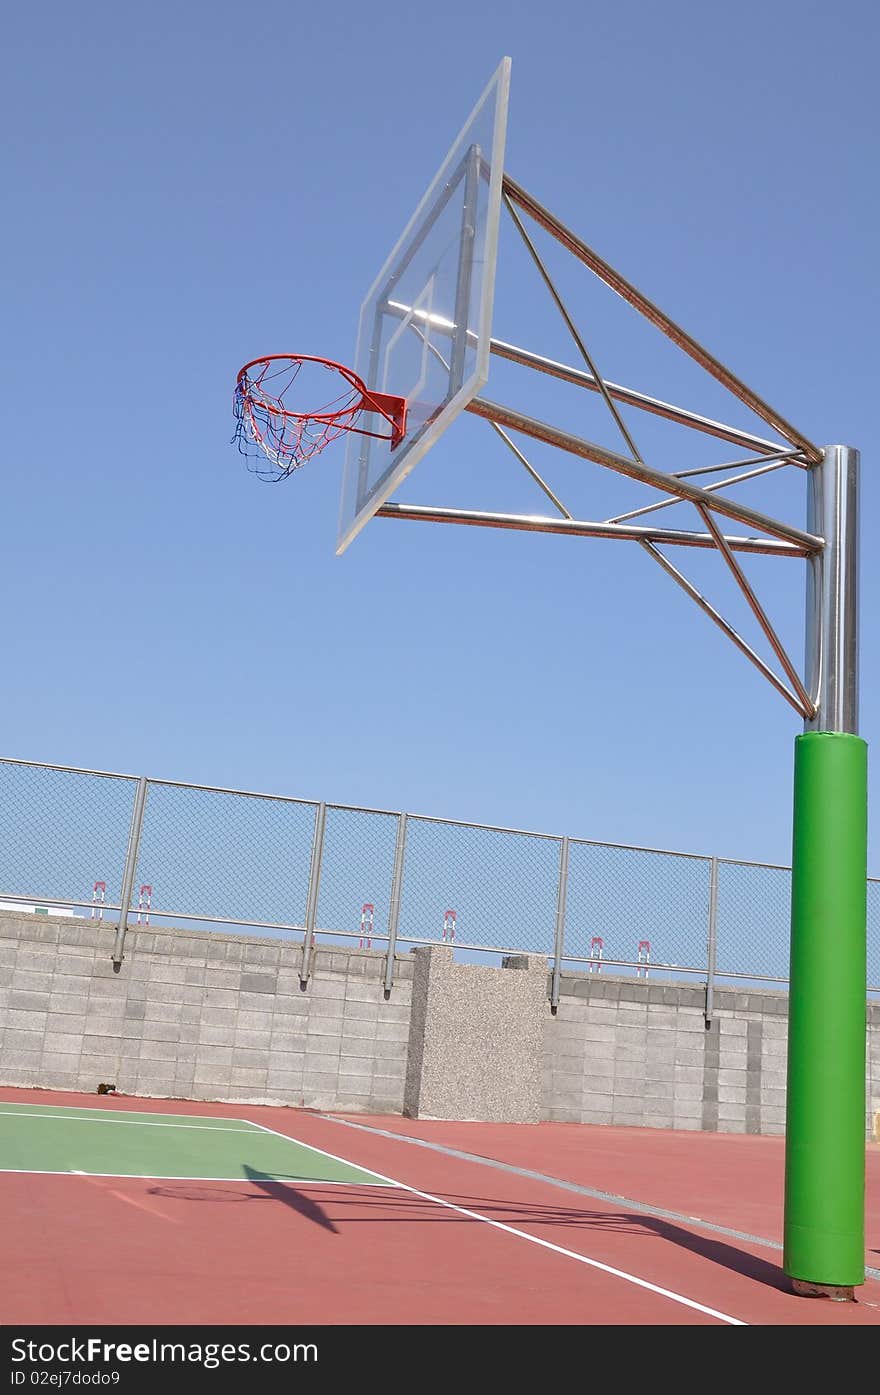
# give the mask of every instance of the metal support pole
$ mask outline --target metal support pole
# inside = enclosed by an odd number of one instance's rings
[[[624,403],[750,450],[771,451],[778,449],[777,443],[649,396],[627,386],[614,383],[606,379],[605,385],[611,396]],[[594,392],[599,392],[599,385],[592,374],[492,337],[490,341],[490,352],[507,360]]]
[[[859,452],[851,448],[836,446],[827,448],[822,462],[808,472],[808,530],[826,539],[824,547],[809,560],[806,609],[806,686],[817,708],[814,719],[806,723],[805,730],[858,733],[858,621],[859,523],[858,498]]]
[[[809,522],[826,540],[821,554],[811,561],[807,587],[807,684],[818,710],[796,742],[793,847],[784,1234],[784,1268],[797,1293],[848,1300],[864,1277],[867,793],[867,745],[858,735],[858,451],[831,445],[810,472]]]
[[[714,857],[710,859],[710,874],[707,943],[707,972],[705,1017],[706,1029],[708,1030],[712,1021],[714,1012],[714,991],[717,961],[717,912],[718,890],[718,859]]]
[[[378,509],[375,516],[381,518],[538,532],[560,535],[654,543],[658,545],[679,545],[713,551],[717,548],[711,533],[698,533],[693,531],[580,520],[540,515],[515,515],[479,510],[467,510],[394,503],[387,503]],[[759,555],[800,558],[821,547],[821,540],[816,539],[808,546],[760,536],[727,536],[726,541],[733,551]]]
[[[645,318],[659,329],[727,389],[780,434],[805,452],[810,462],[820,460],[821,452],[813,444],[662,311],[509,176],[505,173],[503,180],[503,192]]]
[[[317,811],[310,869],[307,899],[305,932],[303,943],[300,979],[302,989],[306,987],[310,976],[312,951],[316,921],[321,872],[326,815],[326,804],[321,801]]]
[[[388,927],[388,942],[386,956],[384,983],[384,992],[387,999],[390,995],[393,984],[394,959],[396,950],[405,850],[407,823],[407,815],[402,812],[399,816],[395,853]]]
[[[562,838],[560,857],[554,949],[554,961],[552,973],[550,1005],[553,1012],[557,1012],[560,996],[561,967],[564,951],[564,940],[569,858],[569,837]]]
[[[514,408],[476,396],[465,408],[469,413],[489,420],[609,469],[660,490],[665,494],[697,504],[707,504],[716,512],[782,540],[793,542],[808,552],[820,551],[821,538],[773,518],[740,502],[693,484],[683,475],[666,473],[546,422],[534,418]]]
[[[145,777],[140,777],[137,784],[129,834],[120,900],[120,913],[116,931],[112,957],[115,972],[119,972],[124,955],[124,948],[130,904],[137,865],[141,831],[146,801],[148,781]]]

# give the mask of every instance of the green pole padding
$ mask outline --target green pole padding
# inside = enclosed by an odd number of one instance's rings
[[[866,965],[867,787],[867,743],[846,733],[809,732],[796,739],[785,1189],[784,1270],[790,1278],[821,1285],[852,1286],[864,1283]]]

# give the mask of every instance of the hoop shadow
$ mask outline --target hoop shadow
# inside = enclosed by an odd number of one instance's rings
[[[170,1196],[180,1200],[196,1201],[237,1202],[269,1199],[280,1203],[321,1228],[338,1235],[338,1229],[320,1204],[311,1196],[296,1188],[295,1183],[300,1177],[280,1178],[278,1174],[267,1174],[243,1163],[243,1170],[247,1181],[259,1190],[264,1196],[255,1197],[239,1190],[207,1190],[203,1187],[199,1189],[197,1182],[189,1186],[159,1187],[149,1189],[153,1194]]]
[[[330,1185],[321,1205],[314,1194],[320,1187],[298,1190],[295,1176],[288,1179],[266,1174],[244,1164],[246,1180],[259,1190],[260,1196],[238,1190],[174,1186],[151,1189],[156,1193],[195,1202],[251,1202],[272,1199],[333,1235],[355,1224],[481,1224],[479,1220],[436,1206],[408,1193],[403,1195],[388,1187],[340,1191]],[[555,1227],[584,1231],[652,1236],[778,1291],[790,1293],[790,1285],[780,1266],[713,1235],[691,1231],[664,1218],[633,1212],[603,1212],[572,1207],[503,1201],[496,1198],[450,1195],[443,1199],[509,1225]],[[335,1220],[324,1207],[332,1206]]]

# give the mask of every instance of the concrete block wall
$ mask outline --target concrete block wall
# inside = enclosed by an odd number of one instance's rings
[[[0,1084],[94,1091],[102,1079],[137,1095],[303,1105],[316,1108],[456,1117],[539,1119],[747,1133],[782,1133],[784,1126],[787,1026],[787,996],[779,991],[716,989],[714,1017],[706,1030],[704,986],[564,972],[558,1015],[550,1014],[544,963],[538,956],[514,957],[508,969],[458,963],[443,946],[397,955],[392,996],[384,1000],[384,952],[317,946],[306,992],[299,985],[300,945],[285,941],[164,928],[131,931],[120,973],[112,968],[113,923],[0,912]],[[880,1138],[880,1003],[868,1006],[867,1134]],[[413,1012],[414,969],[420,962],[428,968]]]
[[[546,1019],[542,1115],[550,1120],[755,1134],[784,1133],[788,1007],[787,994],[772,990],[716,988],[711,1022],[705,1023],[705,986],[563,973],[558,1013]],[[868,1005],[866,1132],[870,1138],[880,1106],[880,1004]]]
[[[302,991],[299,974],[301,948],[290,942],[151,927],[130,933],[120,973],[115,973],[110,959],[115,928],[107,922],[0,913],[0,1083],[94,1091],[100,1081],[112,1082],[123,1092],[149,1096],[276,1103],[395,1112],[402,1111],[413,967],[409,955],[398,960],[393,998],[384,1001],[384,953],[316,947],[309,986]]]

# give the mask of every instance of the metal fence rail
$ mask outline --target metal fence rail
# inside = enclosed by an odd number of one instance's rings
[[[788,867],[599,842],[351,806],[0,758],[0,904],[112,918],[117,925],[113,959],[121,964],[126,936],[154,918],[194,928],[243,928],[302,939],[302,979],[310,976],[313,945],[320,939],[386,949],[385,986],[390,992],[397,944],[448,943],[469,956],[527,952],[546,953],[552,966],[551,1002],[558,1003],[563,964],[648,977],[692,975],[706,983],[708,1014],[716,981],[787,984],[790,872]],[[871,993],[880,992],[880,880],[868,880],[868,979]]]

